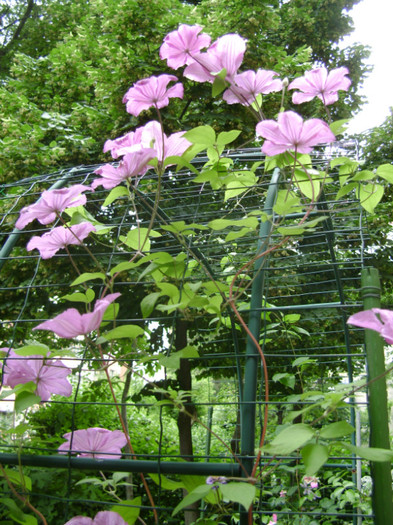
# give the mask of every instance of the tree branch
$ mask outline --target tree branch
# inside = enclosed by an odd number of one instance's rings
[[[11,39],[0,51],[0,56],[6,55],[9,50],[13,45],[20,35],[27,21],[30,16],[35,5],[35,0],[29,0],[25,12],[20,20],[18,25]]]

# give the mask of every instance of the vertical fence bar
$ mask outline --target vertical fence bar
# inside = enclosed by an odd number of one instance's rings
[[[383,340],[377,332],[365,329],[365,341],[368,379],[371,383],[368,388],[370,435],[370,447],[389,449],[390,445],[388,421],[387,391],[385,378],[384,345]],[[372,501],[375,525],[382,525],[393,524],[392,481],[390,462],[371,462],[371,474],[373,481]],[[362,295],[365,310],[380,307],[380,285],[378,269],[367,267],[362,270]]]
[[[242,463],[247,473],[251,475],[255,452],[255,430],[256,404],[258,372],[260,365],[260,358],[257,350],[251,338],[247,337],[244,377],[243,399],[241,405],[241,449]],[[264,273],[263,266],[266,261],[266,257],[261,257],[255,262],[254,269],[254,278],[251,290],[250,313],[248,327],[256,340],[259,340],[261,321],[261,310],[263,297],[264,279]],[[272,215],[273,209],[277,194],[280,171],[276,168],[273,173],[269,186],[264,207],[264,212],[268,215]],[[268,246],[268,241],[272,228],[272,224],[269,220],[261,223],[257,248],[257,254],[262,253]],[[241,525],[247,525],[248,521],[248,513],[243,511],[240,518]]]

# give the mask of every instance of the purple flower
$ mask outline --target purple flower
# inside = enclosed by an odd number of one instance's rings
[[[178,80],[176,76],[164,74],[157,77],[153,76],[136,82],[128,91],[123,98],[123,102],[126,103],[126,109],[131,115],[137,116],[144,110],[154,107],[158,109],[169,105],[169,98],[176,97],[183,98],[183,85],[179,82],[167,89],[169,82]]]
[[[96,302],[93,312],[82,314],[74,308],[68,309],[51,320],[48,320],[33,328],[33,330],[47,330],[53,332],[60,337],[70,339],[78,336],[87,334],[98,329],[102,321],[105,311],[109,305],[121,295],[120,292],[108,295],[102,299],[96,301]]]
[[[338,100],[338,90],[343,90],[347,91],[352,81],[346,76],[349,72],[346,67],[336,68],[329,72],[323,67],[306,72],[303,77],[294,80],[288,87],[288,89],[299,89],[302,93],[296,91],[293,95],[293,103],[298,104],[311,100],[316,96],[326,105],[330,105]]]
[[[7,356],[5,365],[3,369],[3,384],[13,388],[20,384],[24,384],[31,381],[37,384],[36,394],[41,397],[41,401],[48,401],[52,394],[62,395],[67,397],[71,395],[72,391],[71,385],[66,377],[71,373],[71,369],[65,366],[63,362],[57,359],[48,359],[38,355],[27,356],[20,356],[11,350]],[[7,347],[1,350],[8,351]]]
[[[192,80],[199,82],[214,82],[215,75],[225,68],[226,72],[226,78],[230,83],[233,77],[237,72],[242,62],[246,48],[246,42],[243,38],[236,34],[228,34],[217,39],[205,53],[200,53],[194,57],[195,61],[190,64],[184,71],[184,76]]]
[[[221,484],[227,484],[227,478],[222,476],[208,476],[206,479],[206,484],[210,485]]]
[[[292,111],[288,111],[278,114],[278,122],[271,120],[266,120],[257,124],[256,129],[257,134],[268,140],[263,143],[262,152],[269,156],[273,156],[286,151],[296,151],[300,153],[309,153],[315,145],[323,143],[335,141],[335,137],[326,123],[318,119],[312,119],[305,121],[296,113]]]
[[[50,231],[45,233],[41,236],[35,236],[27,243],[27,251],[31,251],[35,248],[39,250],[40,254],[43,259],[49,259],[61,249],[69,245],[80,245],[82,242],[91,232],[96,230],[92,224],[88,222],[85,222],[66,228],[62,226],[57,227]]]
[[[127,522],[117,513],[113,511],[101,511],[96,515],[94,519],[87,517],[77,516],[66,522],[64,525],[127,525]]]
[[[58,452],[62,454],[69,452],[77,452],[79,457],[107,458],[110,459],[121,459],[121,448],[125,446],[127,442],[125,434],[119,430],[112,431],[102,428],[91,428],[78,430],[64,434],[63,436],[67,441],[58,447]]]
[[[393,312],[385,309],[373,308],[374,309],[359,312],[349,317],[346,323],[356,326],[373,330],[379,332],[388,344],[393,344]]]
[[[132,153],[127,153],[121,161],[119,166],[115,168],[112,164],[107,164],[97,169],[94,173],[101,175],[101,178],[93,180],[92,187],[94,189],[98,186],[102,186],[106,189],[111,189],[119,185],[123,181],[130,178],[145,174],[148,169],[148,163],[151,159],[156,157],[156,151],[151,148],[143,148]],[[117,152],[120,154],[118,149]]]
[[[258,70],[257,72],[250,70],[234,76],[233,83],[230,88],[225,91],[222,98],[229,104],[239,103],[243,105],[250,105],[255,101],[257,94],[267,94],[274,91],[280,91],[282,88],[282,80],[272,78],[277,75],[275,72],[266,70]]]
[[[43,192],[41,197],[38,202],[23,208],[18,219],[15,224],[18,229],[22,229],[36,218],[42,224],[46,225],[54,221],[58,214],[62,213],[67,208],[86,204],[86,196],[80,194],[86,191],[91,191],[91,188],[83,185],[76,185],[69,188],[65,188],[56,190],[48,190]]]
[[[317,499],[319,496],[313,492],[313,491],[319,487],[319,480],[317,477],[313,476],[304,476],[301,485],[304,489],[303,493],[305,494],[303,495],[312,495],[313,499]]]
[[[193,55],[197,54],[204,48],[209,47],[211,39],[210,36],[204,33],[199,34],[202,30],[201,26],[197,25],[189,26],[191,25],[181,24],[178,29],[178,30],[170,32],[164,39],[164,41],[160,49],[160,57],[162,60],[167,59],[168,66],[174,69],[177,69],[182,66],[193,62]]]

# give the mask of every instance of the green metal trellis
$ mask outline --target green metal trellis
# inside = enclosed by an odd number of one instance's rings
[[[361,307],[357,291],[359,287],[359,270],[367,260],[364,245],[364,234],[358,204],[354,201],[332,201],[328,186],[315,211],[328,216],[314,231],[294,239],[284,248],[269,258],[258,259],[255,266],[256,277],[252,285],[249,324],[250,330],[258,338],[262,326],[264,352],[275,373],[288,371],[290,359],[306,356],[314,359],[325,374],[332,370],[343,370],[343,360],[349,381],[363,373],[365,356],[359,345],[351,342],[348,329],[345,322],[348,314]],[[49,290],[50,283],[41,286],[39,278],[43,263],[34,253],[27,256],[23,248],[32,231],[19,232],[11,228],[20,206],[19,202],[44,189],[91,181],[94,167],[84,167],[46,177],[19,182],[19,193],[7,193],[11,186],[4,187],[8,199],[3,200],[3,225],[5,242],[0,253],[0,268],[6,277],[2,287],[3,294],[12,293],[22,301],[22,308],[17,317],[3,319],[2,345],[16,344],[20,332],[26,333],[24,326],[34,326],[40,319],[28,316],[32,296],[41,297],[43,288]],[[211,362],[212,379],[215,373],[221,382],[226,375],[243,376],[242,385],[238,379],[237,389],[239,398],[231,400],[233,419],[231,429],[242,465],[250,475],[257,448],[255,429],[261,425],[264,402],[260,397],[262,378],[259,360],[251,340],[246,341],[228,313],[228,326],[232,326],[232,332],[225,331],[225,340],[206,344],[210,350],[194,363],[195,368]],[[238,462],[222,450],[206,459],[206,451],[195,454],[194,461],[178,462],[178,455],[161,455],[149,460],[143,454],[135,459],[107,460],[61,457],[53,450],[19,456],[9,445],[1,449],[0,460],[3,464],[16,465],[20,462],[31,467],[66,469],[70,480],[73,471],[78,469],[153,473],[164,474],[241,477],[244,473]],[[205,224],[214,219],[222,217],[240,218],[248,208],[254,206],[261,195],[250,192],[240,203],[235,199],[227,203],[224,209],[218,207],[216,193],[206,186],[197,186],[187,171],[174,175],[170,173],[164,182],[163,195],[157,217],[161,224],[175,220]],[[319,335],[319,347],[310,347],[301,339],[294,339],[289,346],[269,350],[267,315],[281,316],[300,313],[303,325],[309,330],[314,322],[315,331],[311,334],[317,339],[319,329],[318,322],[327,327],[329,333]],[[92,196],[89,211],[100,215],[102,222],[113,224],[110,236],[112,252],[100,248],[96,255],[107,265],[127,255],[118,242],[134,218],[129,208],[121,202],[102,211],[102,195],[98,191]],[[222,258],[231,259],[234,248],[233,242],[224,242],[222,234],[218,232],[209,238],[195,235],[188,244],[188,249],[209,268],[212,275],[224,275]],[[276,234],[270,231],[270,222],[262,222],[256,246],[254,233],[236,239],[236,249],[250,258],[276,239]],[[147,222],[152,201],[147,178],[136,194],[141,224]],[[271,216],[280,174],[276,171],[272,178],[259,186],[267,194],[263,210]],[[29,281],[18,288],[11,266],[22,261],[35,264]],[[355,523],[371,518],[355,507],[348,512],[336,513],[337,519]],[[234,161],[243,166],[257,159],[260,153],[256,149],[233,153]],[[119,322],[160,323],[173,322],[173,316],[155,315],[146,320],[119,318]],[[351,472],[357,464],[337,456],[328,463],[338,470]],[[180,252],[174,236],[168,233],[162,241],[174,256]],[[197,319],[190,332],[192,338],[196,332],[208,335],[210,330],[205,321]],[[269,403],[279,416],[286,402],[278,392]],[[274,509],[267,507],[262,497],[257,515],[271,514]],[[207,406],[214,407],[213,416],[222,403],[209,401],[198,406],[201,411]],[[354,410],[360,401],[351,398],[350,408],[351,422],[355,424]],[[236,413],[240,405],[240,444],[236,430]],[[117,285],[119,290],[125,290],[136,283],[125,280]],[[75,397],[70,405],[74,412],[84,404]],[[281,519],[291,519],[297,514],[277,511]],[[56,295],[68,287],[65,283],[55,283]],[[315,510],[301,511],[303,515],[318,516]],[[144,404],[139,402],[126,402],[130,409]],[[323,389],[324,377],[322,372],[318,385],[312,386]],[[84,263],[85,257],[76,249],[75,256]],[[242,524],[246,525],[248,517],[245,513],[240,515]],[[269,463],[269,457],[262,456],[261,465]],[[152,249],[161,250],[161,239]],[[326,162],[326,155],[320,153],[320,162]],[[73,500],[69,483],[68,499]],[[217,356],[216,347],[225,349]],[[148,410],[155,410],[150,399]],[[337,343],[329,347],[329,338]],[[282,458],[290,464],[294,458]],[[293,341],[305,344],[298,348]],[[48,304],[56,311],[57,304]],[[86,367],[86,362],[81,361],[81,368]],[[228,339],[230,332],[235,343]],[[63,262],[63,255],[55,258]],[[178,204],[183,201],[187,208]],[[386,467],[383,475],[386,482]],[[229,277],[234,269],[226,273]]]

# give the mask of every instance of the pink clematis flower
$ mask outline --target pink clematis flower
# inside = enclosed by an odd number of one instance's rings
[[[121,137],[108,143],[106,151],[110,150],[113,157],[116,158],[136,151],[150,148],[155,151],[154,156],[161,162],[171,156],[181,156],[191,144],[187,139],[183,138],[185,131],[175,133],[167,137],[163,132],[161,124],[157,121],[150,121],[144,126],[137,129],[132,137],[126,138],[127,136]],[[138,142],[135,140],[137,135]]]
[[[125,446],[127,442],[125,435],[122,431],[118,430],[112,431],[102,428],[92,428],[78,430],[64,434],[63,436],[67,441],[58,447],[58,452],[62,454],[70,451],[77,452],[79,457],[107,458],[110,459],[121,459],[121,448]]]
[[[117,138],[113,140],[107,140],[104,145],[103,152],[110,151],[113,158],[115,159],[122,155],[126,153],[131,153],[142,149],[141,142],[141,138],[144,126],[138,128],[134,131],[130,132],[123,136]],[[121,149],[124,153],[118,153]]]
[[[57,215],[63,212],[67,208],[86,204],[86,196],[81,193],[92,190],[92,188],[82,185],[76,185],[69,188],[65,188],[56,190],[48,190],[43,192],[41,197],[38,202],[23,208],[18,219],[15,224],[18,229],[22,229],[36,218],[42,224],[46,225],[52,222],[56,219]]]
[[[298,89],[302,92],[295,92],[292,99],[294,104],[300,104],[304,102],[312,100],[314,97],[318,97],[326,106],[335,103],[338,99],[338,91],[343,90],[347,91],[352,81],[346,76],[349,72],[346,67],[336,68],[329,72],[323,67],[306,72],[303,77],[296,79],[288,85],[288,89]]]
[[[97,169],[94,173],[101,175],[101,178],[93,180],[92,189],[102,185],[106,189],[111,189],[117,186],[125,180],[140,175],[144,175],[148,169],[148,164],[150,160],[156,157],[156,151],[152,148],[143,148],[131,153],[126,153],[119,166],[115,167],[110,164],[107,164]],[[120,155],[118,148],[116,153]]]
[[[167,59],[167,65],[173,69],[177,69],[182,66],[193,62],[193,56],[199,53],[204,48],[209,47],[211,40],[210,36],[204,33],[199,34],[202,30],[202,27],[198,25],[189,26],[191,25],[181,24],[177,30],[169,33],[164,39],[164,41],[160,49],[160,57],[162,60]]]
[[[60,337],[71,339],[81,335],[85,335],[93,331],[98,329],[102,321],[105,311],[109,305],[121,295],[120,293],[114,293],[108,295],[102,299],[96,301],[96,302],[93,312],[82,314],[74,308],[68,309],[54,318],[55,319],[48,320],[33,328],[33,330],[46,330],[51,331]]]
[[[169,105],[169,99],[174,97],[183,98],[183,85],[179,82],[169,88],[166,88],[170,82],[178,80],[176,76],[164,74],[157,77],[153,76],[136,82],[127,92],[123,98],[123,102],[126,103],[126,111],[133,115],[137,116],[144,110],[154,107],[158,109]]]
[[[45,233],[41,236],[34,236],[28,243],[26,248],[28,252],[34,249],[38,249],[42,258],[44,259],[48,259],[52,257],[61,249],[69,245],[80,245],[85,238],[93,231],[97,230],[90,222],[84,222],[67,228],[61,226],[57,227],[50,231]]]
[[[18,385],[27,383],[31,381],[37,384],[36,394],[41,397],[41,401],[48,401],[52,394],[62,395],[68,397],[72,394],[72,386],[66,378],[71,373],[71,369],[65,366],[63,362],[57,359],[45,359],[41,355],[21,356],[11,350],[8,354],[5,365],[3,369],[3,384],[13,388]],[[0,350],[8,351],[7,347]]]
[[[279,113],[278,122],[271,120],[266,120],[257,124],[256,129],[257,134],[268,140],[263,143],[262,152],[269,156],[273,156],[286,151],[296,151],[300,153],[309,153],[314,145],[335,141],[335,137],[326,123],[318,119],[312,119],[305,121],[296,113],[291,111]]]
[[[144,146],[153,148],[156,152],[156,156],[160,162],[164,161],[167,157],[174,156],[180,156],[192,145],[187,139],[183,138],[184,132],[180,132],[174,133],[168,137],[163,132],[161,124],[156,121],[151,121],[145,125],[141,137],[141,141]]]
[[[388,344],[393,344],[393,311],[384,309],[374,308],[373,309],[359,312],[349,317],[346,323],[356,326],[373,330],[379,332]]]
[[[267,94],[276,91],[280,91],[282,88],[282,81],[273,77],[277,75],[275,72],[268,70],[258,70],[257,72],[249,70],[242,73],[235,75],[233,79],[233,83],[230,88],[225,91],[222,98],[229,104],[239,103],[247,106],[252,104],[258,94]]]
[[[268,523],[267,525],[275,525],[277,522],[277,514],[273,514],[272,517],[272,518]]]
[[[184,76],[192,80],[199,82],[214,82],[215,75],[225,68],[226,72],[226,79],[231,83],[233,77],[237,72],[242,62],[246,48],[246,40],[236,34],[227,34],[217,39],[205,53],[200,53],[194,57],[195,61],[188,65],[184,72]]]
[[[127,525],[127,523],[117,512],[111,511],[101,511],[96,515],[94,519],[87,517],[81,516],[77,516],[66,522],[64,525]]]

